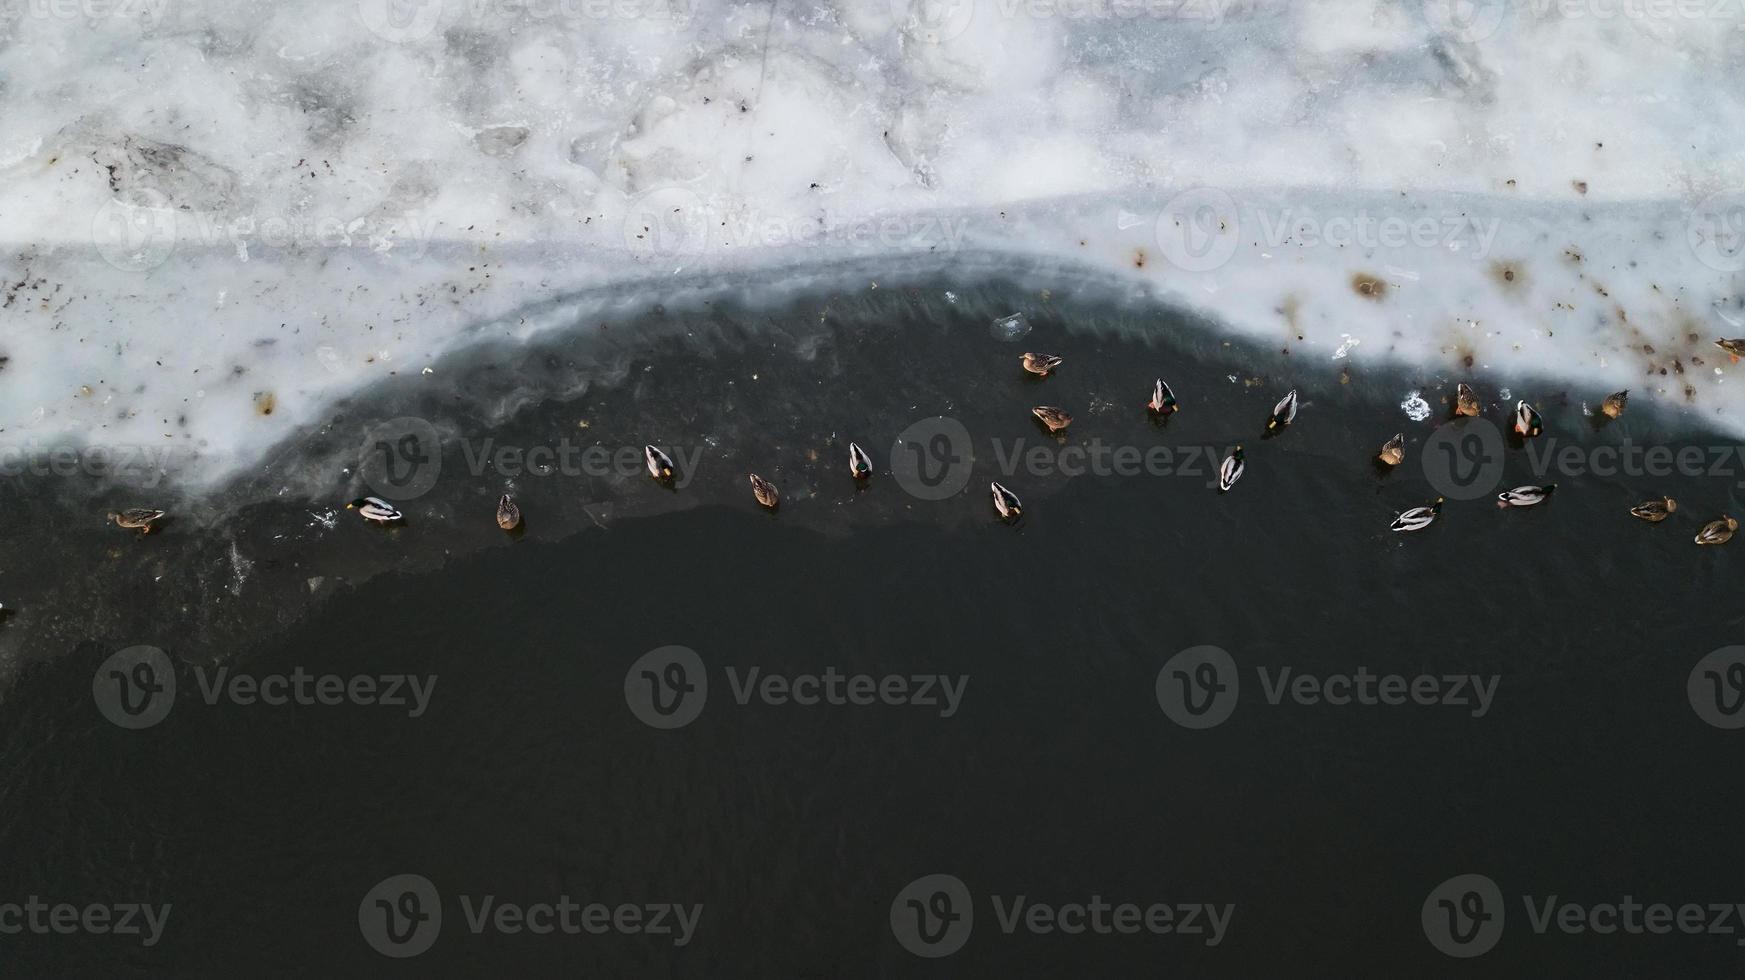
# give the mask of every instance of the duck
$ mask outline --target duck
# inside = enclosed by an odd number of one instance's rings
[[[1271,433],[1280,430],[1293,422],[1298,410],[1298,391],[1292,388],[1275,406],[1267,424],[1267,431]]]
[[[520,526],[522,519],[521,511],[509,493],[503,493],[498,502],[496,512],[496,522],[503,531],[514,531]]]
[[[1159,416],[1167,416],[1179,411],[1178,401],[1169,387],[1161,378],[1155,381],[1153,392],[1147,408]]]
[[[1439,496],[1434,503],[1428,506],[1413,508],[1399,514],[1390,526],[1390,530],[1397,532],[1412,532],[1424,529],[1435,521],[1445,500]]]
[[[1060,356],[1029,352],[1025,352],[1021,359],[1024,370],[1041,377],[1047,377],[1064,362]]]
[[[1531,438],[1539,436],[1542,431],[1542,422],[1540,416],[1529,403],[1524,400],[1518,400],[1516,408],[1513,430],[1524,438]]]
[[[1389,466],[1397,466],[1404,462],[1405,457],[1404,440],[1403,433],[1396,433],[1391,439],[1387,441],[1381,449],[1378,458],[1381,462]]]
[[[1481,405],[1473,389],[1467,383],[1458,383],[1455,402],[1455,412],[1456,416],[1475,417],[1481,414]]]
[[[107,514],[107,519],[126,529],[138,529],[144,534],[151,533],[155,524],[166,516],[165,511],[149,508],[135,508]]]
[[[371,496],[359,498],[347,504],[347,509],[356,509],[362,518],[371,522],[384,525],[402,521],[404,516],[395,506],[380,498]]]
[[[1219,489],[1220,493],[1228,492],[1242,476],[1245,470],[1245,463],[1242,445],[1236,445],[1230,452],[1222,463],[1219,472]]]
[[[1630,511],[1633,516],[1651,523],[1660,523],[1677,510],[1677,504],[1673,497],[1663,497],[1657,500],[1649,500],[1632,507]]]
[[[645,448],[645,460],[648,472],[656,481],[665,482],[673,480],[676,474],[676,469],[672,460],[668,455],[658,448],[648,444]]]
[[[866,480],[871,477],[873,469],[872,459],[858,444],[850,442],[849,451],[849,467],[851,475],[855,480]]]
[[[779,492],[775,485],[756,474],[750,474],[749,479],[753,494],[758,503],[771,510],[775,510],[779,505]]]
[[[990,487],[993,503],[1001,518],[1009,522],[1018,519],[1022,514],[1022,503],[1016,494],[998,482],[991,482]]]
[[[1709,522],[1695,536],[1695,543],[1702,545],[1719,545],[1728,542],[1739,527],[1739,521],[1728,516]]]
[[[1072,417],[1060,408],[1048,406],[1038,406],[1033,408],[1032,413],[1051,433],[1058,432],[1067,428],[1073,421]]]
[[[1729,354],[1731,362],[1737,363],[1745,354],[1745,339],[1722,339],[1714,341],[1716,346]]]
[[[1625,390],[1608,395],[1601,404],[1601,411],[1608,419],[1617,419],[1625,412],[1629,391]]]
[[[1541,487],[1537,486],[1522,486],[1498,494],[1499,507],[1529,507],[1544,502],[1557,488],[1554,482]]]

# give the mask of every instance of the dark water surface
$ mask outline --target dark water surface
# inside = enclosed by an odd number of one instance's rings
[[[1745,966],[1745,917],[1726,934],[1537,933],[1526,902],[1700,904],[1745,902],[1745,849],[1732,827],[1744,784],[1729,672],[1717,666],[1722,708],[1696,710],[1686,687],[1700,659],[1741,639],[1739,547],[1696,548],[1695,527],[1737,503],[1736,475],[1565,477],[1551,504],[1525,512],[1454,500],[1426,533],[1390,535],[1392,514],[1438,495],[1419,460],[1446,411],[1414,424],[1396,407],[1405,391],[1450,395],[1449,377],[1355,372],[1324,356],[1230,346],[1182,323],[1117,307],[1069,316],[995,284],[950,308],[896,292],[765,315],[712,311],[568,400],[525,400],[486,433],[532,445],[578,431],[610,447],[655,442],[706,447],[693,481],[669,494],[642,477],[515,478],[530,528],[515,540],[489,526],[500,474],[470,475],[446,440],[442,482],[407,503],[407,527],[304,532],[308,507],[266,503],[145,541],[104,537],[111,558],[69,568],[118,612],[35,630],[27,609],[7,629],[26,649],[0,724],[0,902],[170,903],[161,941],[91,934],[0,936],[5,976],[417,976],[808,977],[1013,976],[1727,976]],[[467,913],[484,895],[506,903],[701,904],[694,935],[474,933]],[[1065,477],[1000,464],[1011,449],[1091,445],[1249,448],[1249,474],[1221,497],[1205,472]],[[249,675],[435,676],[427,709],[347,703],[273,706],[201,699],[218,663]],[[739,703],[736,680],[773,675],[947,676],[962,687],[958,705]],[[1030,903],[1215,904],[1223,934],[1044,932],[1000,920],[1017,895]],[[1284,669],[1322,679],[1353,673],[1478,678],[1489,704],[1462,681],[1457,704],[1270,703],[1267,684]],[[174,710],[139,732],[108,722],[93,701],[93,674],[120,648],[161,647],[176,667]],[[904,429],[936,414],[957,419],[973,437],[968,488],[941,501],[917,498],[889,471]],[[1643,406],[1598,429],[1578,409],[1605,394],[1525,391],[1564,445],[1723,445]],[[1189,648],[1225,650],[1240,680],[1223,723],[1190,729],[1160,706]],[[465,399],[352,407],[354,416],[417,415],[477,440],[493,374],[526,376],[603,338],[482,369]],[[1465,873],[1488,877],[1502,902],[1455,887],[1451,907],[1503,917],[1500,938],[1469,960],[1434,946],[1443,883]],[[688,725],[626,703],[675,673],[646,655],[674,644],[694,652],[708,687]],[[407,874],[429,880],[443,916],[425,952],[397,960],[371,948],[403,901]],[[224,591],[175,569],[236,547],[253,562],[233,628],[191,611]],[[917,908],[963,915],[939,874],[960,880],[974,913],[924,958],[910,951]],[[1001,297],[1033,313],[1037,331],[1013,346],[989,335],[987,309]],[[1294,385],[1306,404],[1294,429],[1265,443],[1256,431],[1275,397]],[[1162,428],[1140,406],[1156,374],[1173,382],[1186,410]],[[1025,414],[1030,404],[1061,404],[1080,418],[1065,443],[1052,443]],[[1007,481],[1030,505],[1018,527],[992,520],[987,480]],[[873,449],[881,472],[857,492],[840,458],[850,437]],[[1369,459],[1386,436],[1404,429],[1412,456],[1397,474],[1378,474]],[[1067,369],[1040,383],[1015,369],[1028,347],[1066,354]],[[1633,521],[1627,506],[1664,491],[1683,505],[1663,526]],[[744,483],[753,468],[784,488],[781,512],[759,512]],[[171,582],[114,591],[116,569],[169,564]],[[1505,486],[1533,478],[1524,449],[1508,449]]]

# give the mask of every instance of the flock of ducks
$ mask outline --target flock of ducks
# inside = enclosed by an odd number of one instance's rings
[[[360,497],[345,505],[371,524],[386,525],[402,522],[404,515],[393,504],[376,496]],[[1399,513],[1389,527],[1394,532],[1420,532],[1435,522],[1445,501],[1439,496],[1434,502]],[[1530,507],[1547,501],[1557,488],[1555,482],[1542,486],[1520,486],[1498,494],[1499,508]],[[148,534],[167,516],[162,509],[136,508],[108,514],[108,518],[120,527]],[[1298,392],[1293,388],[1277,402],[1268,418],[1264,439],[1281,432],[1295,421],[1299,407]],[[1007,523],[1020,519],[1024,507],[1017,494],[996,481],[989,484],[994,511]],[[1725,515],[1704,525],[1694,538],[1698,545],[1719,545],[1730,541],[1739,527],[1739,520]],[[1247,463],[1240,443],[1232,448],[1219,467],[1219,493],[1228,493],[1243,476]],[[1516,402],[1512,430],[1523,439],[1536,438],[1544,431],[1540,414],[1524,399]],[[673,460],[655,445],[644,446],[646,470],[658,483],[671,484],[678,474]],[[1645,522],[1660,523],[1677,511],[1677,502],[1669,496],[1632,506],[1629,513]],[[1165,418],[1180,410],[1178,400],[1166,381],[1157,378],[1147,407],[1156,417]],[[1026,351],[1020,358],[1023,370],[1046,379],[1065,362],[1061,356]],[[1071,426],[1073,416],[1056,406],[1035,406],[1031,413],[1052,435]],[[772,511],[780,507],[780,492],[774,484],[755,473],[748,476],[756,503]],[[847,455],[850,475],[857,482],[869,481],[873,472],[872,457],[852,441]],[[523,524],[520,508],[506,492],[497,503],[496,521],[501,530],[513,532]],[[1478,417],[1483,407],[1472,387],[1461,382],[1455,391],[1455,417]],[[1376,460],[1388,467],[1397,467],[1405,461],[1405,434],[1397,433],[1381,447]],[[1619,418],[1627,408],[1628,390],[1607,395],[1599,409],[1609,420]],[[1714,342],[1736,362],[1745,356],[1745,339],[1725,339]]]

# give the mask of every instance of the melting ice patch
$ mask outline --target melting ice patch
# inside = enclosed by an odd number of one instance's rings
[[[1431,416],[1431,407],[1420,391],[1411,391],[1400,405],[1400,407],[1410,420],[1422,422]]]
[[[1134,4],[752,2],[583,4],[193,0],[111,4],[91,16],[9,18],[0,70],[0,447],[33,443],[170,447],[189,481],[241,470],[361,387],[412,374],[480,338],[510,342],[648,307],[688,288],[763,295],[786,283],[865,288],[898,266],[967,279],[1016,267],[1093,269],[1123,291],[1195,311],[1219,328],[1337,356],[1451,367],[1469,358],[1495,376],[1542,374],[1602,392],[1626,387],[1745,432],[1745,386],[1727,386],[1708,342],[1742,321],[1745,89],[1733,83],[1740,32],[1734,5],[1679,5],[1678,16],[1595,17],[1580,4],[1508,4],[1507,16],[1450,17],[1451,0],[1275,0]]]

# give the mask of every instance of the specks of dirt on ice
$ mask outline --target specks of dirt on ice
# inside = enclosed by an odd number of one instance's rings
[[[1350,284],[1353,291],[1358,295],[1373,301],[1379,301],[1384,298],[1388,290],[1388,284],[1378,276],[1368,273],[1359,272],[1352,276]]]

